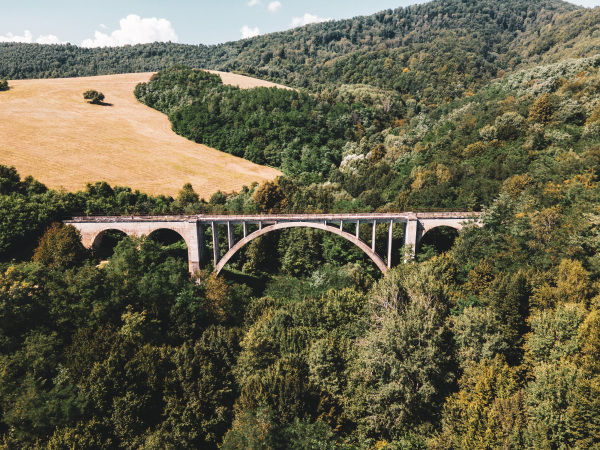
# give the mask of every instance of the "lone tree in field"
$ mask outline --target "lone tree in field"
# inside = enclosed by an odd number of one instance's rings
[[[95,104],[100,104],[105,99],[104,94],[95,90],[89,89],[91,90],[84,91],[83,96],[85,100],[89,100],[90,103]]]
[[[7,91],[9,88],[8,81],[6,80],[0,80],[0,91]]]

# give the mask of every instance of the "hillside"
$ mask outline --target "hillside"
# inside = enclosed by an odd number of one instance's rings
[[[54,137],[54,159],[73,160],[72,147],[86,150],[78,162],[95,182],[76,192],[48,189],[20,166],[20,174],[0,159],[0,448],[64,449],[83,448],[243,450],[247,448],[349,450],[600,449],[600,52],[599,9],[589,10],[556,0],[437,0],[426,4],[338,22],[325,23],[212,47],[153,44],[113,49],[82,49],[72,46],[0,45],[0,75],[51,77],[147,70],[157,73],[97,78],[13,81],[13,89],[0,95],[0,146],[13,129],[30,128],[22,136],[40,180],[57,169],[70,178],[72,169],[43,161],[46,134]],[[391,239],[390,270],[383,276],[359,248],[333,232],[301,227],[264,234],[243,246],[218,277],[212,271],[214,254],[222,256],[249,231],[247,226],[207,225],[203,269],[189,278],[186,243],[165,229],[138,240],[107,231],[98,249],[84,250],[76,228],[52,224],[74,214],[259,214],[290,211],[379,212],[439,210],[478,211],[482,227],[471,224],[458,231],[443,226],[426,232],[416,247],[404,246],[404,225],[360,223],[357,232],[380,255],[387,255]],[[176,197],[154,196],[101,182],[103,171],[128,170],[142,181],[159,182],[167,169],[187,174],[197,162],[207,173],[226,169],[206,164],[204,145],[283,171],[275,181],[214,194],[204,202],[187,185]],[[285,83],[297,89],[240,89],[195,67],[241,71]],[[82,90],[99,88],[114,106],[93,106],[81,102]],[[221,76],[228,83],[248,87],[260,82],[229,73]],[[52,114],[58,96],[69,106],[58,118]],[[95,147],[113,148],[112,161]],[[354,234],[353,222],[340,227]]]
[[[534,62],[538,64],[552,62],[573,56],[572,52],[561,52],[560,48],[584,41],[587,45],[578,49],[577,56],[591,56],[600,49],[593,25],[597,13],[559,0],[435,0],[430,2],[340,21],[321,23],[213,46],[158,43],[116,48],[88,49],[72,45],[0,44],[0,78],[30,78],[83,76],[160,70],[177,64],[227,71],[235,71],[297,87],[306,87],[312,90],[341,83],[365,83],[396,90],[401,94],[447,99],[477,88],[500,73],[525,67]],[[541,35],[544,46],[533,45]]]
[[[150,194],[176,195],[184,183],[190,182],[201,197],[207,198],[218,190],[230,192],[256,181],[272,179],[280,174],[277,170],[260,166],[177,136],[173,131],[166,116],[139,103],[132,94],[136,84],[149,80],[151,73],[141,73],[83,78],[10,81],[11,88],[0,97],[0,135],[2,142],[2,164],[13,165],[22,173],[29,174],[52,188],[63,188],[69,191],[84,189],[86,183],[104,180],[114,185],[126,185]],[[91,105],[83,101],[82,92],[91,88],[104,92],[109,106]],[[229,75],[228,82],[249,87],[266,83],[251,78]]]

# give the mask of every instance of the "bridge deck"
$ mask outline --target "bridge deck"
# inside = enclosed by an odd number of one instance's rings
[[[405,222],[409,220],[426,219],[471,219],[479,217],[480,212],[429,212],[423,213],[404,212],[400,213],[320,213],[298,214],[244,214],[240,215],[216,214],[206,215],[202,214],[192,215],[154,215],[150,216],[140,215],[98,216],[76,216],[63,222],[67,223],[84,223],[155,222],[172,222],[235,223],[247,222],[316,221],[367,221],[384,221]]]

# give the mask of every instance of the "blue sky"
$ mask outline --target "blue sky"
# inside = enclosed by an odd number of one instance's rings
[[[422,0],[213,0],[104,0],[100,2],[85,0],[17,0],[3,6],[0,18],[0,41],[55,43],[69,42],[76,45],[93,46],[108,46],[157,41],[170,41],[191,44],[214,44],[292,28],[303,24],[331,19],[340,19],[372,14],[382,10],[426,2]],[[576,0],[572,2],[588,7],[600,6],[600,0]]]

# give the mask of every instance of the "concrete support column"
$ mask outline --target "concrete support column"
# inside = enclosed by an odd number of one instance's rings
[[[100,246],[102,242],[103,237],[103,233],[99,233],[96,237],[94,232],[87,232],[81,231],[82,244],[85,247],[92,250],[97,250]]]
[[[356,225],[356,238],[359,239],[360,239],[360,222],[361,221],[357,220]]]
[[[234,228],[231,223],[231,222],[228,221],[227,223],[228,231],[228,245],[229,251],[235,244],[235,239]]]
[[[219,245],[218,224],[214,222],[211,222],[212,230],[213,252],[214,263],[215,267],[216,267],[220,259]]]
[[[204,226],[198,222],[190,222],[189,225],[188,248],[188,252],[189,270],[192,275],[200,269],[200,264],[205,254],[206,248],[205,241]]]
[[[421,228],[418,219],[408,220],[406,224],[404,241],[405,245],[412,254],[412,259],[416,255],[416,251],[421,235]]]
[[[243,224],[243,237],[246,238],[248,233],[247,222],[244,221]]]
[[[376,227],[377,223],[374,219],[373,223],[372,232],[372,249],[375,253],[376,243]]]
[[[388,253],[387,262],[388,268],[391,268],[392,260],[392,250],[393,230],[393,224],[394,224],[393,220],[390,220],[389,226],[388,237]]]
[[[259,230],[262,230],[262,221],[260,221],[258,222]]]

